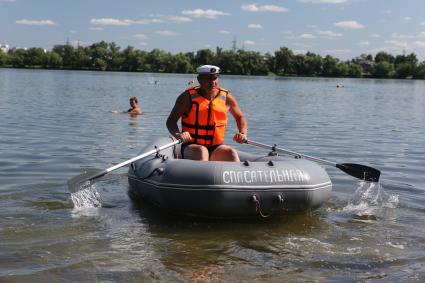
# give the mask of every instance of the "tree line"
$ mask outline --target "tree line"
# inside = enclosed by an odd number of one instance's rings
[[[374,57],[370,54],[363,54],[353,59],[344,61],[329,55],[323,56],[310,52],[303,54],[296,54],[290,49],[283,47],[273,53],[263,53],[241,49],[235,50],[225,50],[217,46],[215,51],[208,49],[204,49],[193,52],[180,53],[174,54],[157,49],[149,51],[138,50],[130,45],[123,49],[113,42],[109,43],[102,41],[85,47],[81,46],[75,47],[69,44],[55,45],[50,52],[36,47],[25,49],[11,49],[7,53],[0,50],[0,67],[62,69],[141,72],[194,73],[197,66],[204,64],[211,64],[220,66],[223,74],[248,75],[308,76],[327,77],[346,77],[359,78],[363,77],[378,78],[425,79],[425,61],[419,62],[415,53],[397,55],[395,56],[383,51],[378,53]]]

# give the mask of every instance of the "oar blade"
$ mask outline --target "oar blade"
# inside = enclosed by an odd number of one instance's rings
[[[69,180],[68,181],[68,188],[71,193],[74,193],[88,188],[92,186],[93,183],[100,177],[104,175],[104,170],[96,169],[87,169],[81,174],[74,177]]]
[[[374,168],[367,166],[358,164],[348,163],[343,163],[341,164],[336,164],[336,167],[348,174],[359,179],[371,182],[378,182],[381,172],[378,170]]]

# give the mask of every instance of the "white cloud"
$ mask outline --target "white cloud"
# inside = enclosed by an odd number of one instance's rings
[[[374,33],[369,35],[371,36],[370,37],[374,38],[378,38],[382,37],[378,34]]]
[[[246,40],[242,42],[244,43],[242,44],[247,45],[251,45],[251,46],[256,44],[254,41],[250,40]]]
[[[168,20],[176,23],[180,23],[191,22],[192,20],[192,19],[188,17],[176,16],[170,16],[169,15]]]
[[[158,30],[160,31],[156,31],[156,33],[162,36],[175,36],[179,34],[177,33],[172,31],[164,30]]]
[[[91,29],[89,30],[98,31],[102,31],[105,29],[101,27],[92,27],[88,29]]]
[[[356,21],[340,21],[342,22],[338,22],[334,23],[335,26],[343,28],[356,29],[360,29],[365,28],[365,26],[361,24]]]
[[[102,18],[98,19],[92,19],[90,20],[90,24],[101,26],[128,26],[133,24],[134,22],[134,21],[127,19],[123,19],[105,18]]]
[[[231,34],[231,32],[226,30],[220,30],[219,33],[224,34]]]
[[[390,15],[388,14],[392,14],[392,11],[390,10],[383,10],[382,13]]]
[[[16,24],[26,25],[39,26],[51,26],[56,25],[56,23],[50,20],[35,20],[21,19],[16,21]]]
[[[348,2],[348,0],[298,0],[298,2],[304,3],[321,4],[342,4]]]
[[[143,46],[147,46],[148,44],[145,42],[140,42],[139,45]]]
[[[137,24],[154,24],[163,23],[164,21],[160,19],[154,18],[150,19],[138,20],[134,22]]]
[[[147,39],[147,36],[144,34],[134,34],[133,37],[140,39]]]
[[[422,38],[424,38],[425,36],[425,31],[424,31],[420,33],[419,33],[417,37]]]
[[[421,41],[417,41],[416,40],[415,45],[420,48],[425,48],[425,42]]]
[[[337,54],[347,54],[352,52],[352,50],[350,49],[328,49],[324,50],[326,53]]]
[[[260,24],[250,24],[249,23],[248,28],[255,29],[262,29],[262,25]]]
[[[289,10],[286,8],[281,6],[271,5],[265,5],[249,4],[245,4],[247,5],[242,5],[241,8],[243,11],[250,12],[286,12]]]
[[[163,20],[154,18],[152,19],[133,20],[129,19],[125,19],[105,18],[101,18],[99,19],[92,19],[90,20],[90,24],[91,24],[99,26],[128,26],[136,24],[146,24],[163,23]]]
[[[403,48],[407,48],[408,46],[407,42],[398,40],[386,40],[388,41],[384,41],[384,43],[392,45],[396,47]]]
[[[304,33],[305,34],[301,34],[300,37],[300,38],[307,39],[313,39],[317,37],[312,34]]]
[[[184,10],[183,9],[182,14],[190,17],[198,18],[202,18],[215,19],[219,16],[226,16],[230,15],[230,13],[209,9],[205,10],[201,9],[196,9],[194,10]]]
[[[423,22],[420,23],[421,26],[425,26],[425,21]]]
[[[410,39],[414,38],[414,36],[402,34],[393,33],[391,36],[392,38],[401,39]]]
[[[402,19],[405,21],[411,21],[412,19],[412,17],[408,16],[407,16]]]
[[[316,25],[307,25],[308,28],[316,29],[319,27]]]
[[[332,31],[328,31],[330,30],[326,31],[318,31],[317,33],[322,36],[329,37],[341,37],[344,35],[341,33],[336,33]]]
[[[360,41],[362,42],[358,42],[357,45],[362,46],[369,46],[370,44],[370,42],[368,41]]]
[[[71,31],[69,32],[74,34],[78,32],[75,30],[69,30]]]

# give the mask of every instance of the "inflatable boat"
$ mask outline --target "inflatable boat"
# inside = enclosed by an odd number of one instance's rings
[[[175,145],[157,152],[130,164],[128,175],[130,198],[135,201],[140,199],[157,206],[161,209],[169,212],[199,217],[216,218],[246,218],[284,215],[290,212],[310,210],[317,208],[330,198],[332,189],[332,184],[328,175],[324,169],[314,162],[299,158],[281,156],[273,151],[258,155],[238,151],[241,162],[194,161],[180,158],[180,144]],[[159,138],[146,148],[151,149],[170,142],[172,138]]]

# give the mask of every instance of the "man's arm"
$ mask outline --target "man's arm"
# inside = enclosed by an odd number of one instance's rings
[[[239,132],[235,135],[233,139],[237,142],[242,143],[246,142],[247,138],[248,125],[245,116],[239,107],[236,100],[234,96],[229,93],[227,97],[226,103],[227,103],[230,112],[234,118],[236,122]]]
[[[191,138],[189,133],[185,132],[186,133],[181,133],[179,128],[178,125],[178,121],[190,108],[190,98],[189,94],[185,91],[178,97],[174,106],[167,119],[166,124],[167,127],[169,131],[174,137],[183,139],[184,143],[190,140]]]

